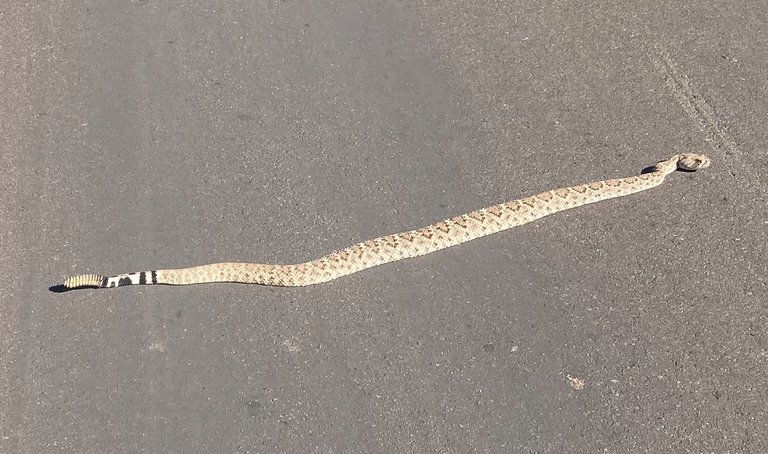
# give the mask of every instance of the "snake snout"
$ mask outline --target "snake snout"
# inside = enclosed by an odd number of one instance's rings
[[[705,155],[689,153],[681,155],[677,163],[678,169],[690,171],[694,171],[702,169],[708,167],[711,163],[710,158]]]

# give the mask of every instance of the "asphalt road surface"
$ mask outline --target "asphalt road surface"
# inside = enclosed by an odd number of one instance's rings
[[[602,2],[208,1],[2,1],[0,36],[0,453],[266,452],[768,452],[768,351],[766,161],[768,134],[768,8],[764,2]],[[316,287],[291,289],[229,284],[51,292],[68,275],[90,272],[108,274],[227,261],[292,262],[306,260],[366,238],[418,227],[483,206],[557,187],[634,174],[662,159],[686,150],[708,153],[715,164],[701,173],[676,173],[654,191],[592,205],[418,259],[390,264]]]

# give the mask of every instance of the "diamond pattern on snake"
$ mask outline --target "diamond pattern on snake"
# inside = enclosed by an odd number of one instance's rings
[[[71,277],[64,281],[64,288],[109,288],[130,285],[149,285],[153,284],[180,285],[226,282],[256,284],[271,286],[305,286],[323,283],[380,265],[425,255],[495,233],[532,222],[543,217],[576,207],[640,192],[659,186],[667,176],[676,170],[695,171],[710,166],[710,160],[707,156],[689,153],[676,155],[655,165],[652,171],[637,176],[599,181],[581,185],[557,189],[491,206],[444,220],[423,228],[384,236],[368,240],[304,263],[292,264],[218,263],[186,268],[145,271],[107,276],[88,274]]]

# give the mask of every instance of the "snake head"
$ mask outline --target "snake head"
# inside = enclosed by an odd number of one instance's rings
[[[711,163],[710,158],[702,154],[687,153],[685,154],[681,154],[677,162],[677,168],[681,170],[690,171],[694,171],[702,169],[708,167]]]

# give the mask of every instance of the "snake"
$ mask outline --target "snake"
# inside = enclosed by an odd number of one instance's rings
[[[132,285],[182,285],[225,282],[290,287],[306,286],[327,282],[384,264],[421,256],[532,222],[546,216],[573,208],[601,201],[625,196],[653,188],[663,183],[666,176],[678,170],[691,172],[708,167],[712,160],[703,154],[683,153],[662,161],[636,176],[598,181],[571,187],[565,187],[494,205],[447,219],[422,228],[379,237],[352,245],[307,262],[295,264],[217,263],[178,269],[162,269],[105,276],[94,274],[85,274],[67,278],[63,284],[66,289],[91,288],[111,288]]]

